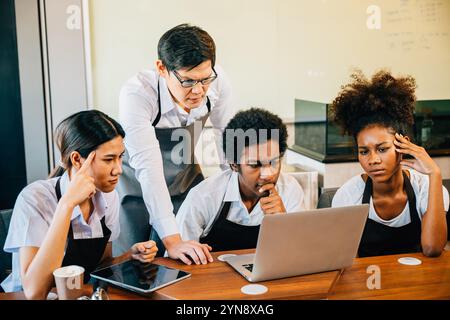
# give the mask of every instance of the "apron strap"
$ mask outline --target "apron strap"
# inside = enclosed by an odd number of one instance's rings
[[[410,180],[404,171],[403,172],[404,183],[405,193],[406,191],[409,206],[409,210],[410,214],[411,222],[416,222],[419,220],[418,213],[416,207],[416,197],[412,186]],[[371,178],[367,176],[367,179],[363,195],[362,204],[369,204],[373,191],[373,184]]]
[[[158,98],[157,96],[158,106],[158,113],[155,119],[152,124],[153,127],[157,127],[155,126],[159,123],[161,116],[161,110],[160,93],[159,79],[161,79],[158,76],[157,91]]]
[[[60,176],[57,180],[56,184],[55,189],[57,200],[58,203],[61,198],[62,197],[61,193],[60,182],[61,178]]]
[[[368,176],[366,181],[364,190],[363,195],[362,204],[368,204],[370,203],[370,199],[372,195],[373,191],[373,186],[371,178]]]
[[[211,111],[211,105],[209,97],[207,95],[207,100],[206,104],[208,112],[209,114]]]
[[[56,183],[55,187],[55,191],[58,203],[61,198],[62,197],[60,183],[61,177],[59,177]],[[68,237],[69,239],[73,239],[74,238],[73,236],[72,223],[69,224]]]
[[[407,196],[409,205],[409,207],[411,222],[419,222],[419,224],[421,224],[419,220],[419,215],[417,211],[416,204],[416,197],[411,183],[410,180],[404,172],[403,171],[405,191],[406,191]]]
[[[213,224],[218,220],[223,220],[227,218],[231,205],[231,202],[226,201],[228,202],[222,202],[222,207],[219,215],[215,222]]]
[[[158,99],[157,98],[158,104],[158,113],[155,119],[152,124],[153,127],[157,127],[155,126],[159,123],[161,116],[161,108],[160,91],[159,80],[160,78],[158,77],[157,89]],[[209,97],[207,95],[207,101],[206,105],[209,113],[211,112],[211,105]]]

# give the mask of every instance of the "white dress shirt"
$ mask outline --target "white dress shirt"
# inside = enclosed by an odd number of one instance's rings
[[[20,262],[19,249],[22,247],[40,247],[47,233],[54,216],[58,202],[56,196],[55,187],[58,177],[37,181],[32,183],[23,189],[16,200],[4,248],[5,252],[12,253],[12,272],[1,284],[5,292],[21,291]],[[117,192],[103,193],[98,191],[93,198],[94,210],[87,222],[85,221],[79,206],[75,207],[71,217],[71,222],[74,239],[86,239],[99,238],[103,237],[103,232],[101,224],[101,219],[105,216],[105,224],[111,231],[110,242],[116,239],[120,233],[119,214],[119,200]],[[61,177],[60,186],[62,195],[64,194],[70,181],[66,171]]]
[[[357,175],[348,181],[338,189],[332,201],[332,207],[338,207],[356,205],[361,205],[365,186],[365,183],[361,175]],[[416,197],[416,206],[419,217],[421,220],[427,210],[429,193],[429,177],[409,168],[410,176],[409,178]],[[379,217],[374,208],[372,197],[370,197],[369,210],[369,218],[377,222],[390,227],[401,227],[410,223],[411,221],[410,216],[409,203],[407,202],[402,212],[396,217],[390,220],[385,220]],[[443,194],[444,206],[446,213],[449,207],[449,193],[443,185]]]
[[[199,239],[206,236],[210,231],[223,202],[231,202],[227,220],[241,225],[250,226],[256,226],[261,224],[264,214],[258,202],[249,214],[242,200],[239,189],[238,174],[230,169],[207,178],[195,187],[191,189],[177,214],[176,219],[178,225],[183,239],[199,241]],[[281,198],[288,213],[297,212],[304,210],[304,194],[303,190],[295,178],[281,172],[275,187]]]
[[[178,233],[178,230],[168,189],[164,178],[162,157],[158,141],[152,124],[158,114],[157,89],[157,82],[159,78],[161,106],[161,117],[155,128],[171,128],[189,125],[207,114],[206,99],[200,107],[192,110],[189,114],[181,110],[172,99],[165,80],[154,70],[149,70],[141,72],[126,82],[120,92],[119,107],[119,119],[126,133],[125,144],[130,158],[129,163],[134,170],[141,187],[144,201],[150,217],[150,224],[154,227],[161,238]],[[216,145],[221,159],[223,159],[222,142],[221,134],[234,113],[231,103],[231,89],[223,69],[219,66],[215,66],[218,78],[210,84],[207,94],[210,100],[211,106],[210,119],[214,129]]]

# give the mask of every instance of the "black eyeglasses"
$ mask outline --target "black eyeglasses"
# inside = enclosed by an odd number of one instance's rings
[[[214,81],[217,77],[217,74],[214,68],[212,68],[214,74],[211,76],[207,78],[200,80],[186,79],[188,80],[182,80],[180,75],[178,74],[176,70],[171,71],[173,72],[173,73],[180,83],[182,87],[187,88],[191,88],[198,84],[199,83],[201,83],[203,86],[208,85]]]

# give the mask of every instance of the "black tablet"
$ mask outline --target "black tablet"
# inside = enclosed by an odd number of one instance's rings
[[[142,263],[136,260],[129,260],[122,263],[96,270],[91,275],[93,278],[108,282],[114,285],[139,293],[148,293],[186,278],[191,274],[180,270],[150,263]]]

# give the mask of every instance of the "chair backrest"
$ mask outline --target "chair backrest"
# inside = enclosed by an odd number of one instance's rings
[[[314,171],[310,172],[285,172],[295,178],[301,186],[304,192],[304,201],[306,210],[315,209],[317,205],[318,197],[318,172]]]
[[[449,209],[446,216],[447,222],[447,226],[448,232],[447,236],[449,243],[450,241],[450,207]],[[443,184],[450,193],[450,179],[445,179],[444,181],[443,179]]]
[[[124,254],[134,244],[138,242],[148,241],[150,237],[151,227],[149,224],[149,215],[144,203],[143,199],[139,197],[127,196],[122,201],[119,214],[120,228],[120,232],[119,236],[112,244],[113,256],[118,256]]]
[[[443,182],[443,184],[448,191],[450,192],[450,179],[444,179]]]
[[[0,283],[4,279],[11,273],[12,265],[12,255],[3,251],[4,246],[7,235],[12,214],[12,208],[7,210],[0,210]]]
[[[333,198],[338,188],[323,188],[320,195],[318,203],[317,208],[327,208],[331,207]]]

